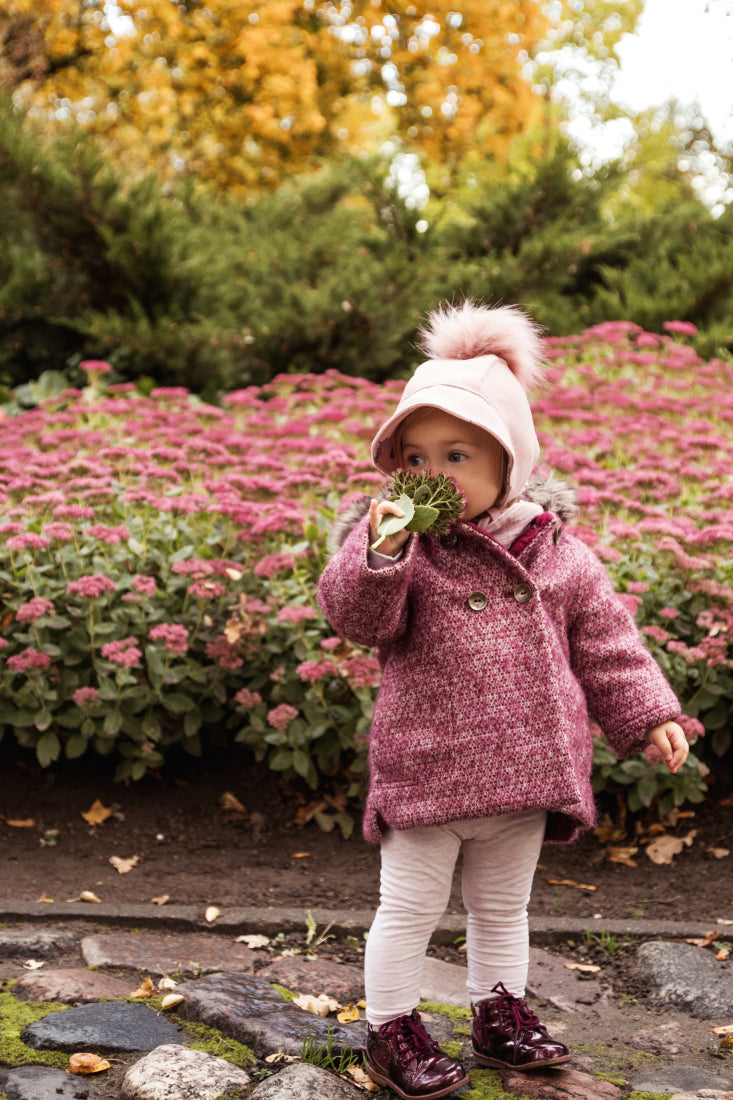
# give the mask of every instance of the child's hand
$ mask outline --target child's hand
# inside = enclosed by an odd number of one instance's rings
[[[373,498],[369,510],[370,534],[370,543],[376,542],[379,537],[377,529],[385,515],[393,515],[401,518],[406,514],[392,501],[385,500],[380,502]],[[409,532],[403,529],[392,535],[386,537],[379,547],[378,552],[392,558],[402,549],[409,537]]]
[[[670,721],[651,729],[647,736],[648,742],[659,750],[670,771],[675,774],[686,761],[689,751],[689,747],[683,730],[676,722]]]

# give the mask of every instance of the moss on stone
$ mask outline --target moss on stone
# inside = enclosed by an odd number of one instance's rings
[[[514,1092],[509,1092],[504,1088],[501,1077],[497,1071],[492,1069],[472,1069],[469,1073],[469,1088],[461,1094],[462,1100],[532,1100],[525,1095],[519,1095]]]
[[[451,1058],[458,1059],[461,1057],[463,1050],[463,1044],[458,1041],[447,1040],[439,1043],[440,1049]]]
[[[462,1025],[458,1025],[453,1028],[453,1035],[456,1037],[471,1037],[472,1031],[470,1027]]]
[[[470,1019],[471,1013],[469,1008],[455,1006],[431,1002],[421,1001],[418,1006],[418,1012],[422,1012],[438,1014],[445,1016],[452,1019]]]
[[[253,1051],[245,1045],[233,1039],[225,1037],[220,1031],[206,1025],[178,1018],[176,1022],[186,1033],[190,1040],[186,1045],[191,1048],[219,1058],[239,1068],[245,1069],[256,1064],[257,1060]]]
[[[642,1091],[633,1090],[626,1098],[626,1100],[669,1100],[675,1094],[672,1092],[667,1092],[663,1093]]]
[[[605,1072],[597,1072],[592,1075],[595,1079],[602,1080],[621,1088],[627,1087],[629,1083],[627,1079],[618,1073]]]
[[[282,996],[285,1001],[289,1002],[293,1002],[298,994],[290,990],[285,987],[275,983],[271,983],[273,988]]]
[[[14,997],[11,990],[15,982],[10,982],[6,988],[0,991],[0,1064],[11,1068],[31,1064],[50,1066],[65,1069],[68,1063],[68,1055],[58,1051],[39,1051],[31,1048],[21,1041],[21,1033],[27,1026],[55,1012],[67,1010],[70,1006],[54,1002],[43,1003],[20,1001]]]

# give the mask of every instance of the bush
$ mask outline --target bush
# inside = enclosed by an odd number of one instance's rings
[[[333,635],[315,602],[315,585],[326,558],[325,536],[342,497],[369,490],[382,479],[367,463],[367,441],[394,404],[402,383],[375,384],[336,373],[280,376],[266,386],[232,392],[221,408],[204,404],[181,389],[159,389],[144,397],[127,384],[103,387],[104,365],[91,363],[87,388],[47,398],[35,409],[0,420],[0,494],[7,518],[0,528],[0,581],[3,598],[0,721],[44,763],[90,750],[120,757],[119,776],[136,778],[161,765],[171,744],[201,753],[203,731],[243,743],[273,768],[302,778],[312,787],[333,783],[325,824],[346,827],[345,799],[358,791],[378,669],[372,655]],[[701,744],[708,766],[729,751],[731,731],[733,600],[729,546],[733,530],[732,365],[700,361],[674,326],[661,338],[628,323],[614,323],[546,343],[551,388],[534,406],[546,464],[578,484],[582,519],[574,530],[605,561],[620,592],[636,613],[644,637],[686,706],[690,734],[707,733]],[[701,797],[705,789],[695,755],[674,780],[643,757],[619,764],[599,737],[595,785],[623,784],[633,807],[674,804]]]

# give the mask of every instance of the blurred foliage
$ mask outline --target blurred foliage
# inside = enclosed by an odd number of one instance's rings
[[[531,160],[529,138],[503,166],[489,160],[464,174],[452,192],[419,211],[410,193],[394,180],[389,160],[346,158],[243,202],[186,186],[164,192],[151,175],[128,180],[77,130],[49,143],[8,107],[0,116],[0,198],[6,215],[0,224],[0,385],[15,387],[50,369],[74,369],[83,358],[109,359],[121,380],[152,376],[158,384],[181,384],[214,400],[221,391],[266,381],[278,372],[338,370],[379,380],[409,371],[416,361],[415,338],[421,317],[440,300],[469,295],[492,301],[521,301],[552,334],[567,334],[606,319],[622,318],[658,332],[668,319],[690,320],[700,328],[697,350],[708,356],[733,347],[732,210],[715,219],[680,176],[659,208],[650,213],[629,203],[608,214],[622,188],[635,186],[622,163],[585,178],[568,148],[557,139],[545,160]]]

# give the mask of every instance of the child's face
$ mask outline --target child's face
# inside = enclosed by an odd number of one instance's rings
[[[409,470],[427,470],[433,475],[444,473],[451,475],[466,497],[463,518],[471,520],[493,506],[501,493],[504,476],[504,452],[499,442],[482,429],[440,410],[429,410],[406,420],[400,446],[402,468]]]

